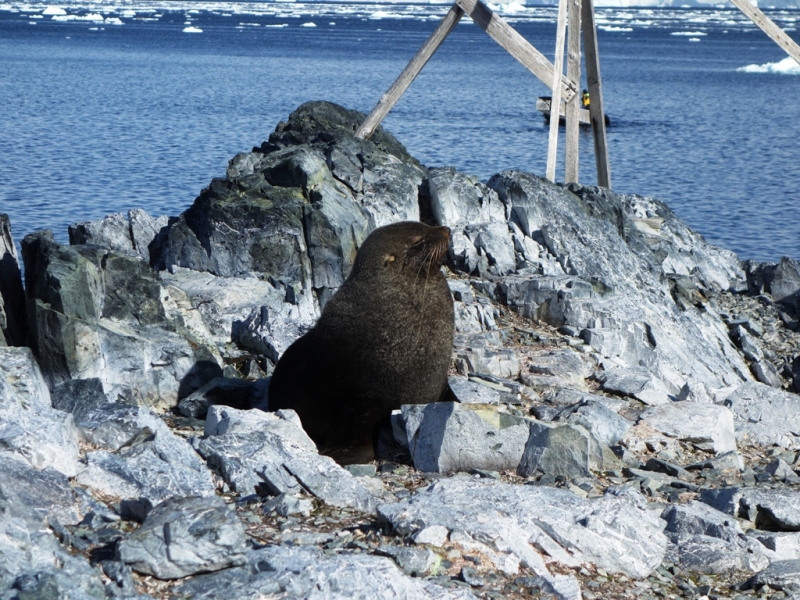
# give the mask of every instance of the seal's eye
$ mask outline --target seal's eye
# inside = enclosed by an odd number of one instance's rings
[[[388,265],[396,260],[396,256],[394,255],[386,255],[384,259],[384,267],[387,267]]]

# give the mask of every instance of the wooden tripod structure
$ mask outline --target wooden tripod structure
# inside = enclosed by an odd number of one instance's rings
[[[552,90],[546,177],[555,182],[559,121],[562,100],[565,104],[566,137],[565,182],[577,182],[579,174],[579,161],[578,157],[581,63],[580,41],[582,31],[586,66],[586,75],[590,100],[590,116],[594,141],[598,186],[611,187],[601,80],[593,0],[559,0],[556,42],[555,65],[551,62],[481,0],[456,0],[439,25],[408,64],[356,132],[357,137],[367,140],[462,18],[466,14],[503,48]],[[800,47],[779,27],[748,0],[730,0],[738,8],[793,58],[800,64]],[[567,74],[563,74],[565,37],[567,44]]]
[[[552,117],[550,123],[547,176],[554,181],[558,138],[559,110],[562,99],[567,104],[567,142],[566,181],[578,181],[578,135],[580,100],[580,34],[582,22],[587,69],[587,81],[591,99],[590,114],[594,137],[598,179],[598,184],[604,187],[611,187],[602,97],[602,91],[593,4],[591,0],[560,0],[559,11],[558,39],[555,66],[509,24],[480,0],[456,0],[439,25],[408,64],[356,132],[356,136],[365,139],[371,135],[463,16],[467,14],[491,37],[534,75],[552,90]],[[567,76],[563,75],[563,53],[567,12],[569,12],[570,29]]]

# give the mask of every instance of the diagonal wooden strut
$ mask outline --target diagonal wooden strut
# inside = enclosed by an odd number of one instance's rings
[[[493,12],[480,0],[457,0],[436,29],[426,41],[358,129],[355,136],[364,139],[368,139],[389,112],[462,17],[465,12],[500,45],[533,74],[547,85],[552,86],[555,73],[554,65],[504,20]],[[562,76],[561,94],[567,101],[577,94],[578,84]]]
[[[465,12],[458,5],[454,3],[439,25],[408,64],[389,89],[380,99],[378,103],[356,132],[356,137],[363,139],[369,138],[394,105],[400,98],[447,36],[455,27]]]
[[[755,6],[746,0],[730,0],[738,8],[782,48],[796,61],[800,64],[800,46],[774,22]]]

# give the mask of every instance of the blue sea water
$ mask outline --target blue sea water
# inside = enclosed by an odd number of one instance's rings
[[[62,5],[59,11],[37,2],[0,4],[0,211],[10,214],[15,238],[46,227],[64,242],[68,224],[140,206],[153,215],[181,213],[235,153],[260,144],[283,118],[304,101],[323,99],[368,112],[435,27],[447,5],[149,1]],[[605,101],[612,120],[608,140],[614,190],[658,197],[711,242],[736,251],[741,257],[775,261],[784,254],[800,260],[800,75],[780,70],[785,53],[734,9],[598,9],[599,42]],[[548,129],[535,108],[536,97],[549,91],[474,24],[459,25],[383,123],[427,166],[452,165],[485,179],[509,167],[544,174]],[[555,38],[555,8],[528,7],[503,13],[528,40],[552,58]],[[586,132],[581,137],[581,183],[595,184],[592,139]],[[769,12],[797,40],[800,11]],[[742,66],[772,64],[774,72],[743,72]]]

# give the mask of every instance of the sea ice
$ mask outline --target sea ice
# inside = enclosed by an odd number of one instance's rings
[[[767,63],[759,65],[753,64],[738,68],[737,71],[741,72],[756,73],[770,73],[783,74],[800,75],[800,64],[791,57],[788,56],[777,63]]]
[[[204,31],[201,29],[196,27],[190,26],[183,28],[183,33],[201,33]]]
[[[46,8],[42,13],[44,15],[67,15],[66,11],[62,8],[57,6],[53,6],[51,5]]]

